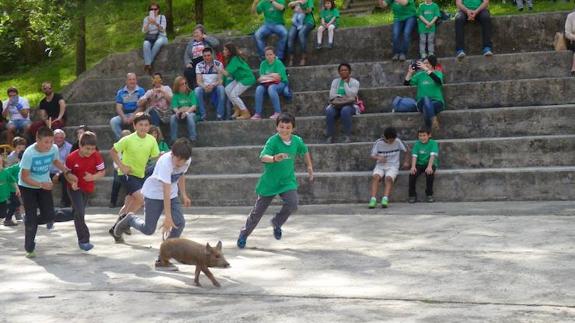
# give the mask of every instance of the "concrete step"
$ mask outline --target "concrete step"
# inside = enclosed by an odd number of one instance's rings
[[[443,89],[446,102],[446,109],[451,110],[482,108],[491,108],[509,106],[520,106],[575,103],[575,78],[568,77],[564,78],[530,79],[450,84],[446,84]],[[366,113],[388,112],[392,110],[391,102],[395,96],[415,97],[417,88],[408,86],[393,86],[395,87],[371,88],[361,88],[359,95],[366,105]],[[112,117],[116,115],[113,101],[82,104],[70,104],[68,110],[69,125],[85,124],[86,120],[90,120],[90,124],[107,124]],[[328,101],[329,91],[295,92],[292,103],[282,103],[282,110],[293,114],[298,117],[305,116],[323,116]],[[245,104],[254,112],[254,96],[244,95]],[[273,110],[270,105],[269,99],[264,99],[264,116],[270,116]],[[215,110],[209,105],[207,111],[209,120],[215,119]]]
[[[484,138],[440,140],[440,169],[497,168],[555,166],[568,166],[575,165],[575,135],[560,135],[556,136],[534,136],[503,138]],[[262,171],[262,166],[258,159],[262,146],[238,146],[236,147],[206,148],[194,148],[192,157],[193,161],[189,173],[194,175],[221,174],[231,173],[240,174],[257,173]],[[314,171],[321,172],[371,171],[375,164],[369,157],[373,142],[361,142],[348,144],[313,144],[309,146],[310,152],[314,161]],[[114,173],[109,151],[101,151],[106,163],[108,177]],[[298,169],[305,169],[305,165],[302,159],[298,159],[297,164]],[[411,147],[414,141],[405,141]]]
[[[552,49],[552,41],[555,33],[559,30],[563,30],[567,12],[550,13],[527,15],[501,16],[493,18],[493,36],[494,50],[496,54],[540,51]],[[309,37],[308,50],[312,53],[307,61],[309,65],[337,64],[342,61],[355,62],[378,61],[390,58],[392,53],[391,39],[392,25],[385,26],[350,28],[341,29],[336,32],[336,46],[331,50],[313,51],[313,37]],[[143,61],[140,47],[131,52],[110,55],[81,78],[86,77],[122,77],[129,72],[143,74]],[[158,56],[154,64],[154,69],[167,74],[180,73],[183,69],[183,56],[187,40],[183,38],[164,47]],[[442,57],[453,57],[455,49],[454,23],[450,20],[439,27],[437,33],[437,56]],[[259,59],[256,54],[254,41],[252,35],[242,37],[222,38],[221,43],[232,42],[240,46],[252,67],[259,67]],[[466,29],[466,53],[471,54],[481,54],[481,36],[478,24],[467,24]],[[409,57],[416,57],[419,50],[415,35],[410,48]],[[77,83],[70,86],[70,90],[81,84]],[[273,44],[275,40],[270,40],[269,44]]]
[[[571,52],[567,51],[562,52],[546,51],[529,53],[496,55],[490,58],[485,58],[481,56],[472,56],[462,61],[458,61],[452,58],[444,58],[439,60],[444,69],[444,81],[448,84],[457,83],[540,78],[563,77],[569,76],[569,67],[572,57]],[[411,61],[400,63],[388,61],[381,61],[377,62],[362,62],[352,64],[353,76],[360,81],[362,88],[372,88],[394,86],[399,86],[403,84],[406,70]],[[293,92],[312,91],[324,91],[330,87],[332,81],[337,75],[337,64],[330,65],[299,67],[288,68],[290,86]],[[73,93],[69,93],[68,102],[92,102],[105,101],[112,99],[118,89],[124,85],[125,77],[115,78],[97,78],[84,80],[83,88]],[[142,75],[139,79],[139,85],[147,89],[151,87],[151,77]],[[165,83],[171,87],[176,74],[168,74],[164,76]],[[253,93],[256,88],[252,88],[248,93]]]
[[[447,111],[441,113],[442,130],[434,134],[437,139],[479,138],[547,135],[562,135],[575,133],[575,105],[564,105],[560,106],[516,107],[492,109],[478,109]],[[275,123],[270,120],[254,121],[247,120],[241,121],[203,122],[197,125],[198,139],[197,146],[210,147],[242,146],[249,145],[263,145],[268,137],[275,132]],[[416,131],[422,124],[422,118],[419,113],[383,113],[379,114],[365,114],[354,117],[351,139],[356,142],[371,142],[379,138],[387,125],[396,127],[401,138],[416,138]],[[324,142],[325,118],[321,116],[315,117],[299,117],[296,121],[296,131],[308,144]],[[97,132],[101,149],[108,149],[113,144],[113,135],[109,125],[90,126]],[[72,135],[74,127],[67,127],[68,136]],[[185,136],[185,126],[181,126],[180,136]]]
[[[434,186],[434,197],[440,202],[528,200],[575,200],[575,166],[562,167],[495,168],[486,169],[438,170]],[[256,197],[254,190],[260,174],[250,174],[201,175],[187,176],[186,188],[194,206],[226,206],[236,205],[246,206],[253,205]],[[305,174],[298,173],[300,204],[368,203],[371,172],[360,172],[316,173],[314,184],[308,183]],[[91,206],[108,206],[112,178],[106,177],[97,183],[97,187],[89,202]],[[391,198],[391,202],[405,202],[408,196],[408,171],[401,171],[394,186],[394,190]],[[424,177],[418,180],[418,191],[420,199],[424,197]],[[55,190],[56,199],[60,193]]]
[[[375,5],[371,5],[371,6],[361,6],[341,10],[340,14],[341,16],[350,15],[366,15],[371,14],[375,9]]]

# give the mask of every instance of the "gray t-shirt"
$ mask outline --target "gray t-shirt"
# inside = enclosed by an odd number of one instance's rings
[[[406,151],[406,148],[402,141],[398,138],[397,138],[390,144],[384,141],[384,139],[378,139],[374,144],[371,152],[371,156],[382,156],[386,158],[386,162],[384,163],[378,162],[378,166],[382,166],[385,168],[389,168],[391,167],[399,169],[400,163],[400,155],[401,151]]]

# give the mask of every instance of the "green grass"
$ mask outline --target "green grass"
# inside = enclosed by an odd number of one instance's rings
[[[128,51],[141,47],[143,35],[140,31],[142,21],[146,14],[149,1],[141,0],[88,0],[87,33],[87,51],[88,69],[109,54]],[[40,90],[40,84],[44,81],[51,81],[56,90],[60,90],[75,79],[75,67],[74,46],[70,45],[40,65],[29,67],[24,67],[12,74],[0,76],[0,100],[6,99],[5,89],[12,85],[18,87],[21,94],[28,98],[34,107],[43,96]],[[248,12],[252,0],[207,0],[205,4],[205,25],[209,32],[214,33],[234,30],[233,34],[247,34],[254,31],[261,22],[261,17],[256,17]],[[193,12],[194,0],[174,0],[174,20],[176,28],[176,36],[190,34],[195,25]],[[361,16],[343,16],[340,21],[340,27],[374,26],[392,23],[392,14],[388,11]],[[535,1],[533,12],[546,12],[572,10],[573,4],[558,0],[557,2],[547,1]],[[493,16],[520,14],[512,3],[492,2],[489,8]],[[443,8],[451,13],[455,13],[455,7]],[[344,1],[338,0],[339,6]],[[226,5],[225,11],[220,9]],[[530,12],[524,10],[523,14]],[[158,2],[163,6],[163,1]]]

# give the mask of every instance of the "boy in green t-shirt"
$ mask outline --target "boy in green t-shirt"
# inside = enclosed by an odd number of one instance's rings
[[[430,203],[434,202],[433,195],[433,185],[434,177],[438,163],[439,148],[437,142],[431,138],[431,132],[428,128],[418,130],[418,140],[412,148],[412,159],[409,180],[409,203],[414,203],[417,201],[416,188],[416,180],[419,175],[425,173],[426,179],[426,201]]]
[[[0,218],[4,218],[4,226],[15,226],[18,224],[11,219],[17,206],[19,206],[19,199],[20,193],[17,184],[20,168],[18,163],[2,169],[4,163],[2,158],[0,158]],[[18,204],[15,206],[15,200]]]
[[[418,30],[420,39],[419,43],[420,53],[421,58],[425,58],[429,55],[434,55],[435,32],[436,28],[435,24],[437,20],[440,16],[440,10],[438,5],[433,2],[433,0],[425,0],[418,8],[417,14],[418,18]]]
[[[281,226],[285,223],[290,215],[298,209],[298,196],[297,191],[298,185],[295,174],[295,157],[303,155],[306,164],[310,182],[313,182],[313,165],[308,149],[301,137],[292,134],[295,127],[295,118],[287,113],[282,113],[276,120],[276,127],[277,133],[269,138],[260,154],[260,160],[264,165],[264,172],[257,183],[256,190],[258,197],[254,207],[251,211],[244,226],[241,230],[237,243],[238,248],[243,249],[246,244],[247,238],[255,228],[266,210],[276,195],[280,196],[284,202],[280,211],[272,218],[271,222],[275,239],[280,240],[282,236]]]

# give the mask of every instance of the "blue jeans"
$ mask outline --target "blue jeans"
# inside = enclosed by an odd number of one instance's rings
[[[123,122],[121,117],[119,116],[114,116],[110,121],[110,125],[115,135],[117,141],[121,138],[121,134]],[[126,118],[127,117],[129,117],[133,114],[131,113],[125,113]]]
[[[409,49],[409,45],[412,33],[415,27],[416,27],[417,19],[416,17],[411,17],[402,21],[394,21],[393,26],[393,54],[402,54],[406,55]]]
[[[223,85],[219,85],[210,92],[211,93],[206,93],[204,89],[198,86],[194,89],[198,103],[198,107],[199,113],[201,119],[205,119],[206,114],[206,110],[205,106],[206,106],[204,99],[206,94],[211,96],[215,91],[217,96],[217,101],[216,110],[218,119],[223,119],[225,113],[224,109],[225,99],[225,89]]]
[[[258,54],[262,61],[265,57],[264,49],[266,48],[265,38],[272,34],[278,35],[279,39],[276,45],[276,56],[281,60],[283,59],[286,45],[288,32],[284,25],[276,24],[265,23],[255,32],[254,36],[256,43]]]
[[[152,109],[149,109],[148,113],[150,116],[152,126],[153,125],[159,127],[163,124],[163,122],[158,113],[154,108],[150,108]]]
[[[417,106],[418,110],[423,113],[424,120],[427,127],[431,127],[432,123],[432,118],[439,114],[443,109],[444,104],[440,101],[434,100],[429,97],[423,97],[418,101]]]
[[[291,27],[288,34],[288,45],[287,43],[288,50],[288,54],[295,54],[295,45],[296,37],[299,41],[300,49],[302,53],[306,52],[307,39],[309,34],[314,28],[314,24],[304,24],[304,26],[299,30],[294,26]]]
[[[164,210],[163,200],[160,200],[145,198],[144,210],[145,220],[135,216],[133,216],[129,222],[130,226],[146,235],[151,235],[156,231],[157,223]],[[171,215],[176,228],[172,228],[168,237],[169,238],[177,238],[181,236],[185,225],[185,221],[180,201],[178,197],[171,199]]]
[[[344,135],[348,136],[351,134],[352,122],[352,117],[356,112],[355,106],[349,105],[338,109],[330,105],[326,109],[326,137],[333,137],[335,130],[335,125],[336,119],[340,118],[342,123]]]
[[[255,96],[255,113],[261,115],[263,110],[263,104],[265,93],[268,93],[271,102],[276,113],[281,113],[280,96],[279,98],[280,93],[283,93],[286,83],[282,82],[278,84],[273,84],[268,86],[260,85],[257,86]]]
[[[195,141],[197,137],[196,130],[195,117],[195,113],[189,113],[184,120],[186,120],[187,125],[188,129],[188,136],[190,140]],[[170,136],[173,143],[178,137],[178,125],[181,119],[178,119],[175,114],[170,117]]]
[[[149,41],[145,40],[143,44],[144,65],[151,65],[156,56],[159,52],[162,46],[166,45],[168,42],[168,38],[164,36],[158,36],[157,40],[154,43],[152,47],[152,45]]]

